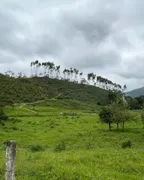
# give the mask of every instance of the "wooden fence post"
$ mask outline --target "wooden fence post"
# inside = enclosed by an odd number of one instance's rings
[[[16,141],[12,140],[10,141],[8,141],[4,144],[6,144],[6,169],[5,176],[5,180],[15,180],[15,169],[16,153]]]

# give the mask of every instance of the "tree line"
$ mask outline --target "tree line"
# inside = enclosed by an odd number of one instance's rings
[[[60,65],[56,66],[53,62],[40,62],[37,60],[30,63],[31,71],[31,77],[35,77],[39,76],[41,77],[45,77],[45,76],[50,78],[63,79],[79,83],[84,84],[92,85],[108,90],[123,91],[127,89],[126,85],[123,86],[123,87],[119,84],[113,82],[108,79],[101,76],[97,76],[94,72],[93,74],[92,72],[85,75],[85,74],[76,68],[69,68],[61,69],[61,67]]]

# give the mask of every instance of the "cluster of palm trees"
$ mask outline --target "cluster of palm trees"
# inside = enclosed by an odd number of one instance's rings
[[[111,81],[103,77],[97,75],[93,73],[88,73],[88,74],[84,76],[83,72],[81,72],[77,69],[76,68],[72,68],[61,70],[61,66],[60,65],[56,66],[53,62],[43,62],[41,63],[37,60],[33,62],[32,61],[30,65],[31,67],[31,75],[32,77],[37,76],[46,76],[50,78],[63,79],[76,82],[78,83],[85,84],[93,85],[107,90],[113,90],[122,91],[126,89],[126,85],[125,84],[123,88],[121,85],[114,83]]]
[[[30,63],[31,71],[31,77],[48,77],[52,79],[61,79],[66,80],[77,83],[92,85],[98,87],[102,88],[106,90],[123,91],[127,89],[127,87],[125,84],[123,87],[120,85],[116,83],[114,83],[108,79],[101,76],[98,76],[94,73],[89,73],[86,75],[82,72],[79,70],[75,68],[67,68],[62,70],[60,65],[56,66],[53,62],[42,62],[42,63],[37,60],[35,61]],[[27,78],[25,74],[21,72],[16,75],[12,71],[8,71],[4,74],[10,77],[17,78]]]
[[[108,90],[124,90],[126,89],[126,85],[125,84],[123,88],[121,85],[114,83],[108,79],[106,78],[104,78],[100,76],[96,76],[96,74],[92,73],[88,73],[87,75],[87,79],[89,83],[90,84],[94,84],[94,85],[102,88]]]
[[[79,73],[79,70],[75,69],[77,68],[64,69],[61,73],[60,68],[61,68],[60,65],[56,66],[55,65],[53,62],[43,62],[41,63],[37,60],[33,62],[32,61],[30,65],[31,67],[31,74],[32,78],[34,76],[46,76],[50,78],[65,79],[69,80],[73,81],[71,80],[76,80],[77,82],[78,78],[78,74],[79,75],[82,77],[83,72]],[[41,69],[42,71],[39,70]]]

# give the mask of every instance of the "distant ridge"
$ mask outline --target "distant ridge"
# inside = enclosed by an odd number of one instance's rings
[[[133,91],[126,92],[126,96],[127,96],[135,97],[144,96],[144,87],[142,87],[137,89],[131,90]]]

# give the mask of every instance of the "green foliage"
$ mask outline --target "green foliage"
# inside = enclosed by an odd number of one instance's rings
[[[111,125],[113,121],[113,111],[111,107],[109,106],[107,107],[102,108],[102,109],[99,115],[102,122],[108,124],[109,126],[109,131],[111,129]]]
[[[119,97],[117,92],[109,91],[108,95],[109,103],[117,102],[117,101]]]
[[[4,121],[8,120],[8,116],[4,113],[2,109],[0,109],[0,121]]]
[[[131,97],[126,97],[127,101],[129,105],[129,107],[131,110],[142,109],[143,109],[144,105],[144,96],[141,96],[133,98]]]
[[[76,100],[84,102],[94,103],[101,102],[101,105],[104,105],[108,103],[108,91],[105,90],[98,87],[86,85],[84,84],[79,84],[75,82],[71,82],[67,80],[49,79],[51,78],[45,77],[21,78],[16,78],[10,77],[0,74],[0,85],[1,83],[0,90],[0,106],[10,105],[11,106],[16,103],[29,103],[37,101],[49,99],[53,98],[63,100],[61,99]]]
[[[132,146],[132,142],[129,140],[125,141],[122,143],[122,148],[125,148],[123,149],[127,148],[131,148]]]
[[[127,122],[133,120],[134,120],[134,118],[128,110],[127,107],[126,107],[121,104],[114,103],[106,107],[102,108],[102,110],[101,110],[99,115],[101,120],[101,121],[109,125],[109,130],[111,130],[111,124],[114,123],[117,125],[117,131],[119,128],[120,123],[122,126],[123,132],[124,130],[125,122]]]

